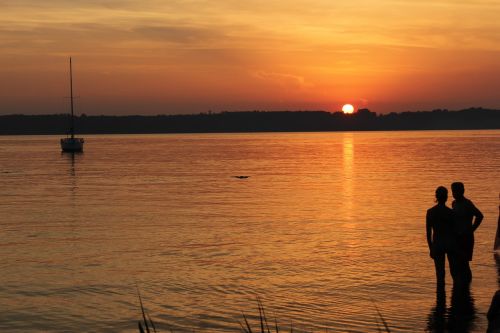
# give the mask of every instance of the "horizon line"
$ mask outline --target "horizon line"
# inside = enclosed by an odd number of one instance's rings
[[[131,117],[135,116],[146,117],[171,116],[187,116],[210,115],[215,115],[229,113],[253,113],[251,112],[259,113],[291,113],[312,112],[334,114],[344,114],[347,116],[352,116],[366,110],[377,115],[401,114],[406,113],[446,112],[457,112],[477,110],[500,111],[500,108],[487,108],[480,106],[476,107],[470,107],[462,109],[456,109],[452,110],[445,108],[438,108],[430,110],[417,110],[393,111],[385,113],[378,113],[368,108],[360,108],[351,114],[345,114],[342,110],[334,111],[307,109],[285,110],[264,110],[260,109],[248,110],[221,110],[217,111],[209,110],[204,112],[192,113],[178,113],[138,114],[88,114],[84,112],[74,116],[77,117],[85,116],[90,117],[110,116],[115,117]],[[64,113],[42,113],[38,114],[16,113],[12,113],[0,114],[0,117],[9,116],[46,116],[69,115],[63,112]]]

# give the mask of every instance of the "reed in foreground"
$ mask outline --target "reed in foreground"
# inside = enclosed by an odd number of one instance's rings
[[[150,325],[153,333],[157,333],[156,328],[154,323],[147,312],[145,311],[139,289],[137,289],[142,314],[142,318],[143,322],[141,324],[141,320],[138,321],[138,328],[140,333],[151,333],[150,326],[149,328]],[[149,324],[148,326],[148,322],[149,320]]]
[[[280,333],[280,328],[277,320],[275,317],[273,323],[269,324],[265,310],[260,298],[257,298],[257,303],[259,315],[258,318],[259,327],[257,329],[253,330],[247,318],[243,312],[242,314],[243,318],[243,322],[238,322],[243,333]],[[144,308],[142,300],[139,291],[138,292],[142,316],[142,321],[138,320],[138,328],[140,333],[157,333],[157,331],[154,323],[147,312]],[[389,333],[391,332],[388,324],[375,303],[374,304],[377,315],[377,332],[383,332]],[[294,333],[293,323],[290,323],[289,330],[282,330],[282,332],[287,332]],[[383,325],[384,331],[380,328],[380,322]],[[328,332],[327,328],[324,332]],[[170,333],[174,333],[171,330]]]

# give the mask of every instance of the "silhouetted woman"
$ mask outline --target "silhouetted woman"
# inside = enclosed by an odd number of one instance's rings
[[[445,282],[445,265],[447,256],[451,274],[454,280],[455,276],[456,265],[455,260],[454,227],[453,211],[445,205],[448,198],[448,191],[444,186],[439,186],[435,192],[437,204],[427,211],[426,220],[426,226],[427,240],[431,258],[434,259],[438,291],[444,290]]]

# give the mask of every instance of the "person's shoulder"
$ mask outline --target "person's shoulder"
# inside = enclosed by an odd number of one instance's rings
[[[432,207],[428,209],[427,210],[426,215],[426,219],[431,220],[433,219],[433,215],[434,217],[436,213],[436,206]]]
[[[475,207],[474,203],[469,199],[468,198],[464,198],[464,204],[468,207],[472,208]]]
[[[427,210],[427,215],[429,216],[434,215],[438,215],[440,216],[445,215],[449,215],[453,214],[453,210],[450,208],[446,206],[435,205]]]
[[[427,210],[427,212],[428,214],[433,212],[437,210],[438,208],[438,206],[436,205],[432,207]]]

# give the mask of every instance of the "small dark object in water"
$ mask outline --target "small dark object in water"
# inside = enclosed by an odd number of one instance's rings
[[[246,179],[250,177],[251,176],[232,176],[235,178],[242,179]]]

